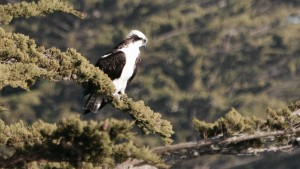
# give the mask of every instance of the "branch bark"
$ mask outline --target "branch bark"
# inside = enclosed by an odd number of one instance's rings
[[[276,147],[274,145],[271,147],[255,148],[251,148],[251,146],[243,145],[242,143],[239,147],[240,142],[241,143],[253,140],[262,139],[268,139],[273,140],[271,139],[275,137],[288,136],[294,136],[296,140],[300,138],[295,136],[300,133],[300,127],[295,129],[285,130],[266,132],[261,132],[249,135],[245,134],[228,138],[223,138],[222,136],[203,140],[196,142],[190,142],[177,144],[166,146],[159,147],[152,149],[152,151],[162,156],[166,163],[172,165],[181,161],[185,159],[192,159],[202,155],[220,154],[235,155],[256,155],[260,153],[272,151],[289,151],[297,147],[297,145],[291,143],[286,145],[283,145]]]
[[[291,151],[299,147],[300,137],[300,129],[299,125],[292,125],[295,127],[284,130],[280,130],[264,132],[259,132],[252,134],[241,134],[235,135],[231,137],[226,138],[222,135],[220,135],[199,141],[195,142],[189,142],[153,148],[151,151],[161,156],[161,158],[166,164],[171,166],[177,163],[199,157],[199,156],[221,154],[226,155],[249,156],[254,156],[265,153],[282,151],[283,152]],[[123,168],[127,168],[136,169],[144,167],[155,169],[155,166],[149,166],[149,164],[145,164],[145,161],[139,160],[135,160],[131,159],[117,166],[116,169]],[[299,110],[293,112],[290,114],[299,116]],[[283,138],[290,138],[284,142],[279,141]]]

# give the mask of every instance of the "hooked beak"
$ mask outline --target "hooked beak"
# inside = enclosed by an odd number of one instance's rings
[[[147,45],[147,41],[146,39],[143,43],[143,46],[142,46],[145,50]]]

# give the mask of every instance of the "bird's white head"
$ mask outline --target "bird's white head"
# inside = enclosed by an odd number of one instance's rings
[[[132,30],[127,36],[126,38],[128,39],[132,39],[132,42],[137,43],[135,42],[140,43],[140,47],[146,47],[146,45],[148,41],[147,37],[140,31],[136,30]]]

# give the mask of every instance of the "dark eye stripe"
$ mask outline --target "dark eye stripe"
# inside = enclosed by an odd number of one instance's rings
[[[134,35],[131,37],[135,40],[141,40],[143,39],[137,36],[138,35]]]
[[[147,40],[136,35],[132,35],[134,36],[131,36],[131,38],[133,41],[137,41],[142,40],[144,44],[146,41],[147,43]]]

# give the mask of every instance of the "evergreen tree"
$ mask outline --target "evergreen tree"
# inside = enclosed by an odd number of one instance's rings
[[[7,125],[1,120],[1,148],[4,149],[1,159],[0,167],[16,167],[24,165],[34,165],[30,163],[45,160],[47,165],[86,166],[107,166],[110,168],[130,157],[146,160],[159,166],[165,167],[157,156],[149,151],[147,148],[138,148],[133,144],[132,135],[130,128],[134,124],[126,121],[106,120],[103,122],[86,122],[76,118],[70,118],[57,124],[49,124],[42,121],[36,122],[29,127],[25,127],[22,122],[10,125]],[[56,48],[45,49],[44,47],[36,45],[34,41],[25,35],[7,32],[2,28],[0,28],[1,70],[0,88],[7,86],[22,88],[28,90],[35,82],[38,78],[42,78],[53,81],[61,78],[65,80],[73,80],[80,84],[89,80],[99,87],[99,93],[106,94],[113,101],[112,104],[117,108],[131,115],[137,125],[146,133],[157,133],[161,135],[163,140],[168,145],[171,141],[172,127],[168,121],[161,119],[160,113],[155,113],[141,101],[135,102],[125,96],[120,99],[116,99],[111,96],[114,90],[110,79],[101,71],[89,63],[86,59],[73,49],[68,49],[65,53]],[[22,2],[22,3],[2,5],[0,9],[1,13],[6,17],[2,19],[2,23],[9,23],[12,18],[24,16],[28,17],[55,11],[67,12],[79,17],[84,17],[83,14],[75,10],[70,6],[60,1],[54,1],[50,2],[43,0],[30,3]],[[51,164],[53,160],[55,162],[60,162],[60,164]]]
[[[283,1],[258,0],[240,1],[236,0],[200,1],[187,0],[179,1],[140,0],[134,1],[100,1],[88,0],[70,1],[71,4],[88,15],[83,14],[61,0],[20,1],[6,0],[0,2],[0,85],[1,91],[0,154],[0,167],[55,167],[62,168],[79,167],[84,168],[126,166],[129,159],[140,159],[128,164],[136,164],[144,162],[163,168],[178,162],[184,158],[189,159],[208,154],[254,154],[271,150],[283,150],[295,148],[298,144],[299,102],[295,102],[287,108],[279,110],[268,109],[267,114],[261,114],[268,107],[285,107],[285,103],[299,100],[299,83],[300,64],[298,47],[300,42],[299,29],[299,2],[295,0]],[[126,95],[119,100],[110,95],[114,89],[109,78],[86,60],[76,49],[94,61],[108,50],[132,29],[140,29],[150,38],[148,51],[143,54],[142,70],[129,88],[128,95],[142,101],[135,102]],[[99,87],[99,93],[106,94],[112,101],[113,110],[82,118],[87,119],[93,118],[98,121],[87,121],[75,116],[81,110],[80,85],[89,80]],[[174,133],[169,121],[161,119],[161,115],[171,120],[176,132],[173,138],[180,143],[165,147],[157,147],[151,150],[137,144],[159,145],[155,138],[138,140],[137,137],[146,137],[142,134],[134,135],[133,126],[138,126],[145,133],[158,133],[166,144],[172,143],[170,138]],[[124,111],[128,120],[105,119],[114,110],[120,110],[112,117],[119,117]],[[164,114],[153,112],[144,102],[159,111]],[[208,124],[202,120],[216,121]],[[247,116],[242,116],[237,112],[244,112]],[[248,117],[251,113],[260,117]],[[200,140],[197,142],[185,142],[196,139]],[[46,17],[32,17],[46,15]]]

